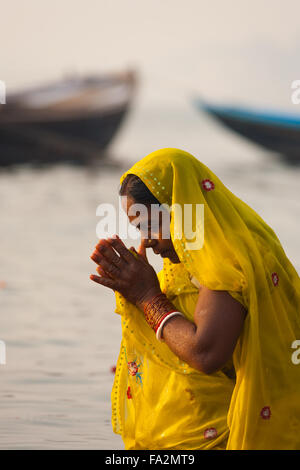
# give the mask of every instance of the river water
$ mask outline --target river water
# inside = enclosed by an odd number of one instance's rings
[[[119,177],[134,161],[153,150],[164,147],[179,147],[191,152],[212,169],[232,191],[254,208],[276,232],[295,267],[300,273],[300,249],[299,240],[300,218],[300,168],[289,167],[274,155],[265,152],[231,135],[189,109],[150,109],[134,110],[112,146],[112,157],[120,164],[113,166],[82,167],[65,164],[37,168],[26,166],[0,170],[1,249],[0,254],[0,294],[1,304],[0,337],[6,344],[6,365],[0,365],[1,382],[0,391],[0,449],[123,449],[122,438],[113,434],[111,426],[110,394],[114,376],[110,369],[117,361],[121,335],[120,319],[114,312],[114,294],[108,290],[91,282],[88,276],[95,271],[95,266],[89,257],[96,243],[96,207],[103,202],[117,204]],[[149,254],[149,259],[158,271],[163,263],[153,254]]]

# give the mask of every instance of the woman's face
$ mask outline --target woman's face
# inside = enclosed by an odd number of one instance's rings
[[[153,220],[153,211],[151,220],[151,213],[150,206],[147,206],[148,210],[147,212],[146,221],[139,217],[139,213],[132,215],[128,214],[129,211],[132,205],[137,203],[129,196],[122,198],[122,204],[130,222],[138,228],[141,232],[141,244],[146,248],[152,248],[155,254],[159,254],[163,258],[168,257],[172,263],[180,263],[180,261],[175,250],[169,233],[170,223],[169,214],[165,211],[164,217],[168,217],[168,221],[164,220],[164,229],[168,225],[167,229],[168,230],[163,230],[163,218],[161,210]],[[146,230],[141,230],[141,226],[146,228]]]

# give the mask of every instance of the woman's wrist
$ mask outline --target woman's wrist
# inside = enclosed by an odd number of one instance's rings
[[[176,308],[164,293],[160,292],[144,301],[143,305],[143,309],[146,321],[152,329],[156,332],[159,327],[163,321],[165,322],[167,316],[176,311]]]
[[[142,310],[143,312],[146,305],[159,295],[164,293],[159,289],[154,289],[156,290],[151,290],[149,291],[142,297],[136,301],[136,306]]]

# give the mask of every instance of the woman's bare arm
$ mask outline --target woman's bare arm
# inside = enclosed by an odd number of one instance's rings
[[[211,374],[221,368],[231,357],[238,339],[242,331],[244,321],[247,311],[239,302],[234,299],[225,291],[213,291],[201,286],[194,314],[194,323],[180,316],[175,316],[169,319],[163,327],[162,336],[164,340],[171,350],[183,361],[187,363],[192,367],[207,374]]]
[[[230,359],[242,330],[246,312],[243,306],[225,291],[214,291],[201,286],[194,314],[194,323],[181,316],[175,316],[169,319],[163,327],[162,335],[164,340],[171,350],[180,358],[194,368],[205,373],[209,374],[219,369]],[[98,271],[101,276],[92,275],[91,279],[100,284],[120,292],[129,300],[143,310],[143,305],[151,300],[156,294],[161,292],[157,276],[151,265],[140,255],[137,260],[120,239],[108,240],[100,240],[91,258],[98,264]],[[113,251],[112,246],[119,253],[120,257]]]

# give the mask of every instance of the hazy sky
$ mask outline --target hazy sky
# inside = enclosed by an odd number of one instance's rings
[[[300,1],[289,0],[179,0],[0,0],[1,12],[0,49],[1,79],[6,81],[8,89],[59,77],[70,72],[84,73],[89,71],[116,70],[131,66],[138,70],[143,81],[143,98],[146,103],[164,102],[177,103],[184,94],[195,92],[218,99],[240,100],[290,108],[291,82],[300,78],[299,58],[300,44]]]

